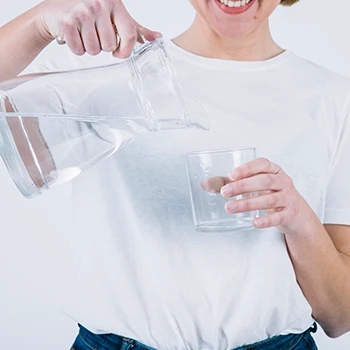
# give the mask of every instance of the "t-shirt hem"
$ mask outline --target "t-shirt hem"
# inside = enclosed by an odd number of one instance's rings
[[[307,322],[305,316],[301,317],[294,321],[287,327],[281,332],[277,335],[279,335],[298,334],[303,333],[309,329],[316,321],[312,316],[308,315],[307,320]],[[301,321],[303,321],[302,323],[301,325]]]

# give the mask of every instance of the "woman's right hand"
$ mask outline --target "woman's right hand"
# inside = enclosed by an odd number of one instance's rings
[[[135,45],[136,41],[140,39],[137,32],[138,30],[147,40],[151,41],[162,36],[161,34],[143,27],[134,20],[128,12],[121,0],[46,0],[39,5],[40,9],[39,31],[44,38],[51,41],[59,37],[64,40],[72,52],[78,55],[82,55],[86,52],[92,55],[96,55],[103,51],[112,52],[114,57],[125,58],[129,57]],[[118,42],[117,33],[120,39],[120,43]]]

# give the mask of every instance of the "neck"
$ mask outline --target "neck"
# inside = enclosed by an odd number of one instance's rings
[[[233,38],[222,37],[217,33],[197,15],[193,23],[187,31],[172,40],[175,44],[192,53],[205,57],[241,61],[258,61],[270,59],[282,53],[284,50],[275,43],[271,35],[268,22],[264,23],[254,31],[243,37]]]

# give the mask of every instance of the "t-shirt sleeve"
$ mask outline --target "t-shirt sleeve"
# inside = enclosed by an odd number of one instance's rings
[[[50,72],[72,70],[101,66],[116,63],[117,59],[113,57],[111,53],[103,52],[96,56],[92,56],[85,54],[82,56],[78,56],[72,53],[66,45],[62,46],[56,44],[56,42],[53,42],[44,49],[34,60],[29,66],[22,71],[20,75],[30,74],[40,72]]]
[[[341,123],[339,127],[339,134],[337,138],[336,148],[334,154],[330,175],[326,198],[325,208],[324,223],[329,224],[350,225],[350,97],[348,97],[343,113],[340,119]]]

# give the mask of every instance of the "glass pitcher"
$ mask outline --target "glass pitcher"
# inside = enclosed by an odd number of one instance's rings
[[[0,84],[0,153],[11,177],[22,194],[29,199],[54,186],[69,181],[85,170],[105,159],[134,139],[137,134],[175,129],[192,128],[209,130],[209,120],[202,106],[184,93],[176,78],[174,70],[162,39],[137,45],[129,58],[112,65],[71,71],[25,75]]]

